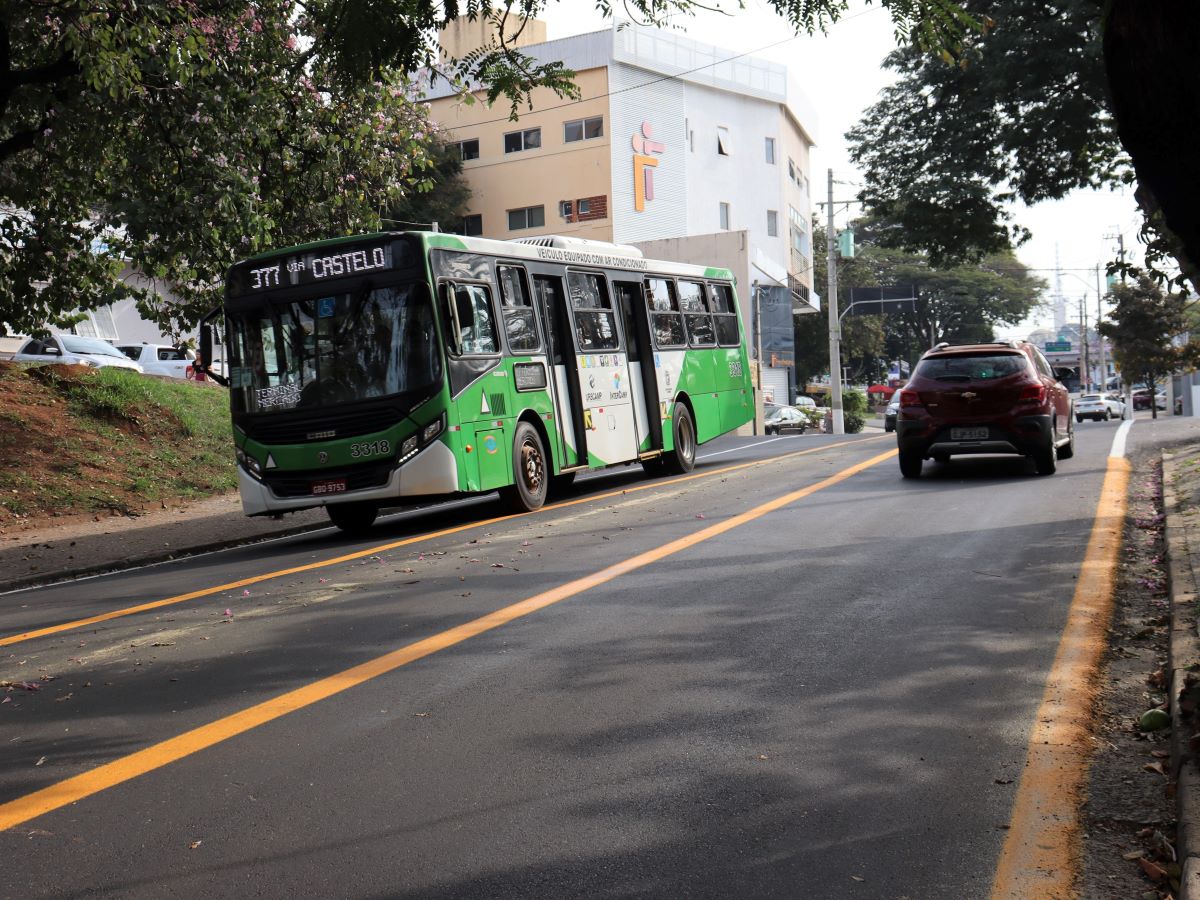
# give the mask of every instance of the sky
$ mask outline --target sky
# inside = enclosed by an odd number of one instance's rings
[[[825,199],[827,170],[833,168],[836,200],[852,199],[861,176],[849,160],[845,135],[894,77],[880,66],[885,56],[896,46],[889,11],[853,0],[849,12],[824,35],[791,37],[792,29],[764,0],[745,0],[745,8],[730,16],[704,10],[674,19],[690,38],[741,53],[747,52],[785,64],[796,76],[817,116],[816,145],[812,152],[810,178],[816,199]],[[1055,290],[1056,267],[1069,321],[1078,321],[1080,299],[1086,294],[1087,316],[1094,323],[1096,312],[1095,267],[1116,257],[1116,233],[1123,233],[1128,257],[1140,258],[1137,234],[1141,219],[1130,191],[1076,191],[1063,200],[1013,208],[1016,222],[1033,231],[1033,238],[1017,250],[1017,257]],[[550,4],[541,17],[546,21],[549,40],[612,26],[593,7],[591,0],[564,0]],[[1000,333],[999,337],[1024,337],[1035,328],[1053,326],[1053,314],[1047,309]],[[840,212],[838,225],[851,213]],[[736,7],[725,0],[721,6]]]

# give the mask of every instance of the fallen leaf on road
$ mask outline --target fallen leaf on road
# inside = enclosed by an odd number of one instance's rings
[[[1148,763],[1143,766],[1144,770],[1153,772],[1165,776],[1166,774],[1164,770],[1162,762],[1156,762],[1154,763]]]
[[[155,642],[150,646],[155,647],[166,647],[175,646],[175,642]]]
[[[1135,850],[1123,854],[1123,859],[1130,861],[1136,860],[1142,858],[1145,853],[1141,850]]]
[[[1139,857],[1138,861],[1145,874],[1153,881],[1157,882],[1163,880],[1166,876],[1166,870],[1158,864],[1143,857]]]
[[[47,760],[47,756],[41,756],[35,764],[35,767],[39,767],[43,765]]]
[[[197,840],[190,843],[190,849],[195,849],[199,848],[202,844],[202,840]]]
[[[855,875],[850,875],[851,879],[857,882],[865,882],[865,878]]]
[[[40,684],[33,682],[9,682],[0,682],[0,686],[9,689],[18,689],[28,691],[39,691],[41,688]]]
[[[55,702],[63,702],[69,700],[73,697],[73,691],[66,694],[55,699]]]
[[[1007,785],[1013,783],[1013,779],[994,779],[994,783],[1000,785]]]

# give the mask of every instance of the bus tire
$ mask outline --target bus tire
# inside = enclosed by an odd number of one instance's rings
[[[514,484],[503,491],[502,495],[507,505],[515,512],[528,512],[541,508],[545,502],[549,486],[548,465],[542,442],[535,428],[527,422],[518,422],[514,435],[513,452]]]
[[[696,432],[691,414],[686,405],[676,401],[672,420],[673,450],[664,456],[665,467],[670,474],[686,474],[694,468],[696,452]]]
[[[353,535],[363,534],[370,530],[378,514],[378,508],[372,504],[366,503],[343,503],[326,506],[326,511],[333,525],[345,533]]]

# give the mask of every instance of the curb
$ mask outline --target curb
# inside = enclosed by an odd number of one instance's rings
[[[125,571],[136,568],[189,558],[207,553],[260,543],[327,529],[333,526],[328,522],[283,528],[266,534],[246,535],[162,551],[127,557],[117,561],[68,569],[61,568],[51,571],[11,578],[4,585],[4,591],[17,591],[30,588],[51,586],[85,578]]]
[[[1193,673],[1192,666],[1200,663],[1200,645],[1195,610],[1198,592],[1191,566],[1188,530],[1175,490],[1176,453],[1162,452],[1163,474],[1162,479],[1165,520],[1165,537],[1169,591],[1170,627],[1169,653],[1171,726],[1170,748],[1172,772],[1176,788],[1175,801],[1177,825],[1176,855],[1181,867],[1179,900],[1200,900],[1200,771],[1188,746],[1190,727],[1184,723],[1179,701],[1186,687],[1186,678]]]

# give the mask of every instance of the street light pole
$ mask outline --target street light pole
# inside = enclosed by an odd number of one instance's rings
[[[829,339],[829,354],[832,424],[832,433],[837,434],[845,434],[841,380],[840,339],[840,318],[838,314],[836,258],[834,232],[833,172],[830,167],[827,178],[828,190],[827,225],[827,285],[828,297],[827,304]]]

